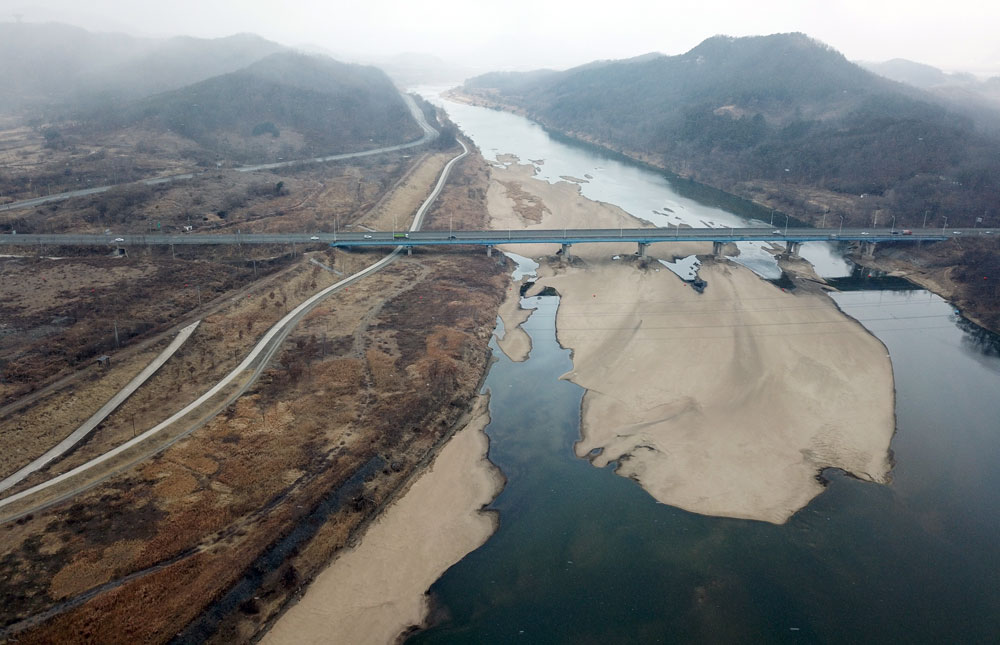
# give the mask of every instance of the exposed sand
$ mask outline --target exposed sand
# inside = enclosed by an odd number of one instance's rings
[[[739,265],[705,258],[700,274],[709,284],[701,295],[654,262],[644,269],[632,258],[611,261],[612,253],[634,254],[634,246],[573,246],[574,261],[542,263],[538,285],[552,286],[563,296],[556,321],[560,344],[573,350],[574,369],[564,377],[586,388],[582,412],[582,435],[576,454],[591,457],[597,467],[618,460],[618,473],[636,480],[659,501],[698,513],[782,523],[823,490],[815,475],[824,467],[838,467],[868,481],[886,482],[891,468],[888,450],[894,427],[893,375],[885,347],[859,324],[842,314],[825,295],[801,290],[787,294]],[[573,184],[550,185],[521,177],[521,190],[542,199],[547,212],[540,223],[528,227],[614,226],[623,213],[611,206],[587,201]],[[488,195],[497,227],[525,224],[503,186],[494,185]],[[705,245],[660,245],[650,248],[650,255],[664,259],[709,251]],[[494,175],[526,173],[513,166]],[[515,252],[538,255],[538,251],[522,247]]]
[[[503,323],[504,332],[502,336],[498,335],[497,340],[498,346],[509,359],[515,362],[522,362],[528,358],[532,345],[530,336],[521,326],[532,314],[534,310],[524,309],[520,306],[520,290],[521,282],[516,282],[511,287],[505,300],[501,305],[498,313]]]
[[[265,644],[341,643],[346,644],[391,643],[411,626],[421,624],[429,610],[425,592],[444,571],[487,540],[497,526],[496,514],[481,510],[502,490],[502,474],[486,459],[488,440],[483,430],[489,421],[488,398],[479,396],[470,423],[455,435],[403,496],[390,506],[369,528],[358,546],[346,550],[314,580],[301,600],[289,609],[263,638]]]

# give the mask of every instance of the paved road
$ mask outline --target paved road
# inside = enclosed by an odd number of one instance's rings
[[[0,500],[0,509],[13,505],[13,509],[0,511],[0,523],[13,520],[69,498],[163,450],[200,427],[238,398],[256,381],[284,340],[302,318],[329,295],[385,267],[397,257],[403,247],[398,245],[390,254],[364,269],[318,292],[302,303],[269,329],[249,354],[235,369],[201,396],[164,421],[134,438],[78,467],[35,486]],[[460,140],[463,152],[448,162],[445,166],[435,188],[416,213],[409,233],[414,235],[422,224],[422,219],[444,185],[454,164],[470,152]],[[248,371],[252,372],[238,388],[223,399],[212,404],[208,412],[199,414],[201,407]],[[167,434],[163,431],[188,417],[184,431]],[[26,500],[24,504],[16,504],[22,500]]]
[[[411,148],[427,143],[439,135],[427,122],[423,113],[410,95],[401,95],[414,118],[423,132],[421,138],[413,142],[358,152],[341,154],[240,167],[233,169],[239,172],[252,172],[293,166],[298,164],[337,161],[374,155]],[[113,186],[103,186],[71,191],[0,205],[0,212],[4,211],[28,208],[48,203],[67,200],[71,198],[103,193],[114,187],[130,184],[118,184]],[[200,171],[196,173],[189,173],[153,178],[132,183],[151,186],[181,180],[190,179],[206,171]]]
[[[49,463],[65,454],[85,437],[116,409],[157,371],[184,343],[200,324],[200,320],[183,328],[169,345],[135,377],[92,416],[60,443],[16,472],[0,481],[0,492],[6,491]]]
[[[267,234],[232,233],[222,234],[139,235],[125,234],[118,235],[36,234],[0,235],[0,245],[72,245],[95,246],[196,245],[285,244],[301,243],[328,244],[338,246],[413,246],[466,244],[493,245],[508,243],[581,243],[612,242],[743,241],[803,242],[808,241],[901,241],[940,240],[956,237],[999,235],[1000,230],[979,228],[915,229],[906,234],[901,229],[879,228],[835,228],[827,229],[805,228],[774,229],[768,228],[641,228],[529,230],[413,231],[409,232],[378,231],[362,232]],[[431,197],[436,197],[441,187],[439,183]]]

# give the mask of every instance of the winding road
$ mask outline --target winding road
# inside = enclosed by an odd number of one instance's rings
[[[398,256],[404,247],[397,246],[391,253],[369,266],[318,292],[300,304],[270,328],[238,366],[206,392],[167,419],[132,439],[97,457],[59,476],[0,500],[0,523],[11,521],[72,497],[156,454],[199,428],[247,391],[256,381],[285,339],[303,317],[328,296],[384,268]],[[409,231],[416,232],[421,227],[425,214],[441,192],[454,165],[470,152],[466,144],[459,139],[463,151],[445,165],[432,191],[417,210]],[[430,128],[419,111],[413,114],[426,132]],[[179,430],[172,426],[185,419],[186,423]],[[236,381],[236,388],[226,391]]]

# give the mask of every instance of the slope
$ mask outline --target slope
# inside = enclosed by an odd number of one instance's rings
[[[940,106],[931,95],[875,75],[846,60],[839,52],[800,33],[746,38],[712,37],[685,54],[586,66],[556,73],[478,77],[465,84],[465,94],[523,111],[549,127],[613,148],[667,169],[738,194],[783,205],[843,214],[847,221],[870,221],[875,210],[917,224],[926,211],[967,226],[1000,198],[1000,142],[980,132],[971,121]]]
[[[280,142],[279,153],[287,157],[355,151],[409,141],[420,136],[420,130],[398,92],[384,73],[374,68],[340,63],[327,58],[287,52],[273,54],[243,69],[171,91],[128,103],[118,109],[90,113],[86,118],[91,127],[106,131],[137,126],[179,134],[198,143],[206,152],[245,162],[271,159],[275,142]]]

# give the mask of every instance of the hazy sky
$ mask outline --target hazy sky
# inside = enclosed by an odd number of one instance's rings
[[[315,44],[340,54],[385,55],[407,51],[431,53],[455,63],[490,68],[566,67],[601,58],[622,58],[652,51],[678,55],[714,34],[747,35],[802,31],[838,49],[851,60],[885,60],[899,56],[954,71],[1000,74],[1000,5],[999,1],[957,0],[930,3],[917,0],[762,0],[756,2],[709,0],[581,0],[479,0],[238,0],[0,0],[0,21],[11,20],[17,12],[27,21],[59,20],[87,27],[156,36],[184,34],[212,38],[239,32],[253,32],[288,45]]]

